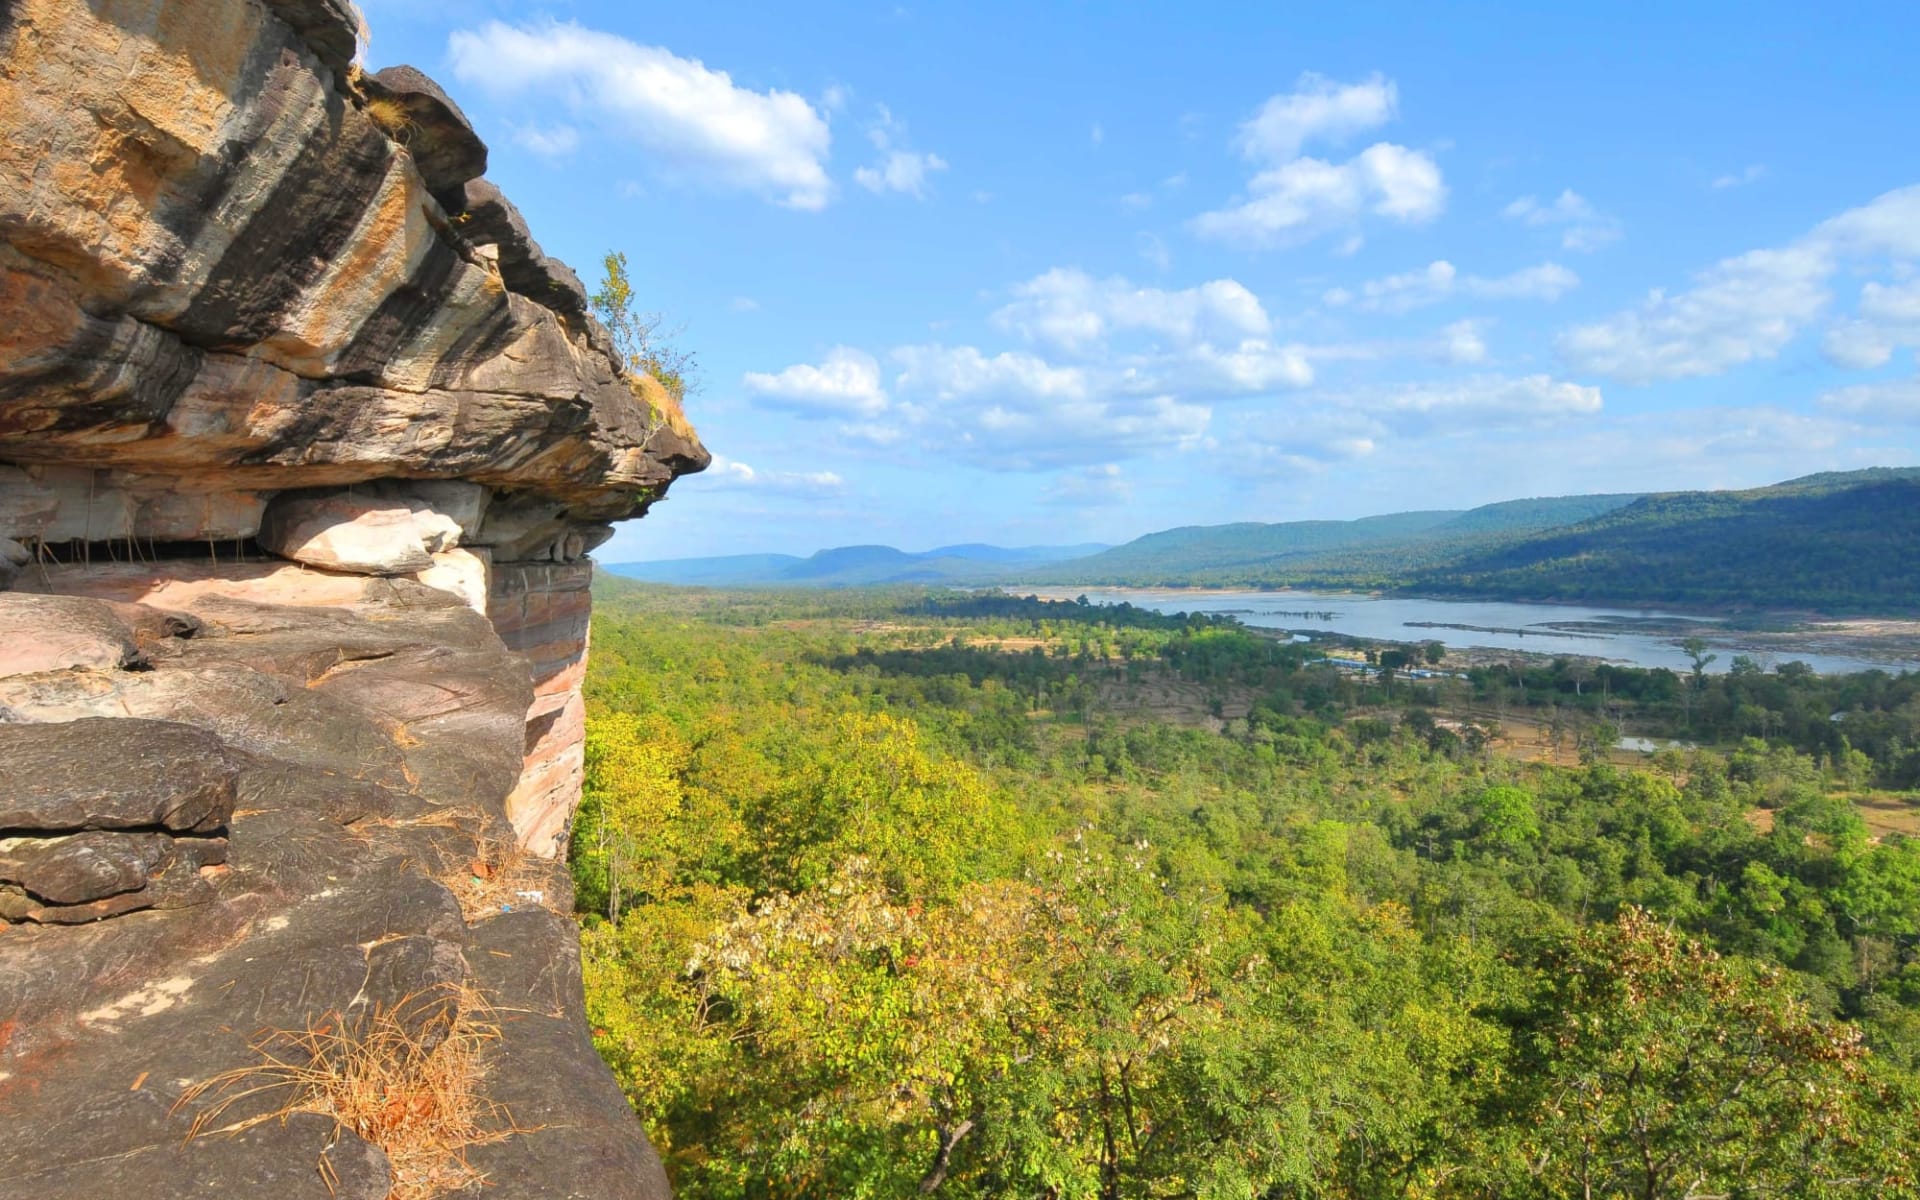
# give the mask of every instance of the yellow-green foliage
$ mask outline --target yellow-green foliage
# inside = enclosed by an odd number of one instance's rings
[[[1686,789],[1652,774],[1507,763],[1440,738],[1399,684],[1400,725],[1383,690],[1303,665],[1307,652],[1237,632],[1145,620],[1120,628],[1072,605],[1047,618],[1048,645],[1007,653],[965,643],[1043,633],[1040,620],[929,618],[915,597],[618,592],[598,604],[589,692],[588,783],[572,853],[583,908],[586,994],[596,1044],[642,1115],[682,1197],[1318,1197],[1351,1200],[1896,1194],[1914,1174],[1920,974],[1920,846],[1870,845],[1836,808],[1803,797],[1764,838],[1741,817],[1778,765],[1736,755],[1741,797],[1701,758]],[[1103,713],[1101,696],[1171,676],[1268,684],[1265,707],[1219,732]],[[1837,915],[1856,936],[1828,971],[1863,997],[1864,1025],[1842,1018],[1836,988],[1757,959],[1808,955]],[[1745,947],[1724,955],[1669,926],[1685,922]]]
[[[610,251],[603,260],[604,275],[601,286],[590,298],[593,308],[609,331],[623,367],[633,373],[630,382],[637,398],[647,405],[654,420],[687,438],[695,436],[682,408],[687,395],[697,389],[697,364],[695,355],[674,345],[670,332],[664,329],[661,315],[639,310],[624,254]]]

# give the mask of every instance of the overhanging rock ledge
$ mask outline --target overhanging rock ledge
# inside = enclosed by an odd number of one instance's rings
[[[500,1017],[485,1084],[518,1133],[466,1151],[497,1196],[664,1196],[665,1176],[586,1034],[564,866],[557,858],[579,793],[591,550],[709,458],[659,383],[620,364],[574,273],[545,255],[485,172],[486,150],[451,97],[409,67],[362,76],[353,63],[358,19],[344,0],[4,0],[0,12],[0,483],[0,1015],[0,1193],[41,1197],[250,1195],[384,1197],[394,1181],[383,1149],[313,1113],[188,1141],[192,1084],[254,1062],[262,1034],[361,1020],[419,994],[486,994]]]

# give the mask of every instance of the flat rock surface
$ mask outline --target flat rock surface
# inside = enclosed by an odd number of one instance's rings
[[[631,1112],[593,1051],[582,1017],[576,929],[565,915],[529,910],[513,891],[473,895],[472,864],[514,844],[503,803],[517,777],[529,675],[478,614],[419,585],[397,585],[359,603],[304,611],[200,594],[189,612],[195,636],[177,639],[145,669],[76,671],[0,679],[0,702],[28,723],[0,724],[0,877],[26,875],[75,897],[122,886],[170,855],[202,891],[188,903],[119,912],[153,887],[115,892],[88,924],[0,925],[0,1194],[50,1200],[99,1195],[321,1197],[386,1195],[388,1166],[381,1152],[310,1113],[232,1133],[186,1134],[210,1098],[181,1103],[195,1085],[259,1063],[262,1040],[393,1010],[418,997],[472,987],[507,1018],[490,1050],[485,1093],[527,1131],[468,1152],[499,1196],[664,1197],[664,1177]],[[221,1127],[273,1112],[272,1092],[221,1113]],[[86,707],[143,715],[71,717]]]
[[[112,669],[135,664],[141,657],[134,633],[109,604],[81,597],[39,596],[0,591],[0,676],[75,669]]]
[[[202,728],[176,721],[87,718],[68,723],[0,725],[0,831],[64,831],[162,828],[186,832],[210,832],[226,825],[235,794],[236,766],[222,739]],[[0,690],[19,680],[0,680]]]

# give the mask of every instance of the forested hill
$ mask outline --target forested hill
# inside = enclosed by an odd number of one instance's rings
[[[803,586],[851,587],[908,584],[968,584],[1000,580],[1009,571],[1038,568],[1055,562],[1090,555],[1109,548],[1103,544],[1009,548],[970,542],[914,553],[879,544],[824,549],[807,558],[782,554],[757,554],[608,564],[608,573],[646,582],[711,587]]]
[[[1410,512],[1352,520],[1186,527],[1150,534],[1108,551],[1021,576],[1033,582],[1071,584],[1256,586],[1322,582],[1383,587],[1405,580],[1414,569],[1449,561],[1469,550],[1484,551],[1532,533],[1567,527],[1635,502],[1637,495],[1590,495],[1506,501],[1469,510]]]
[[[1920,609],[1920,469],[1878,470],[1818,475],[1750,491],[1655,494],[1580,524],[1491,549],[1479,550],[1413,574],[1405,581],[1410,590],[1495,597],[1578,600],[1727,607],[1808,609],[1834,614],[1911,614]]]
[[[1075,582],[1166,582],[1196,580],[1245,568],[1419,536],[1464,515],[1457,510],[1400,513],[1348,521],[1307,521],[1272,524],[1246,522],[1217,526],[1187,526],[1149,534],[1103,553],[1056,566],[1049,576]]]
[[[1920,606],[1920,467],[1814,475],[1754,490],[1568,496],[1507,501],[1465,510],[1403,512],[1354,520],[1188,526],[1152,533],[1120,546],[996,547],[969,543],[914,554],[881,545],[826,549],[812,556],[762,555],[610,565],[608,572],[652,582],[702,586],[863,586],[896,584],[1110,586],[1311,587],[1390,590],[1421,594],[1727,608],[1811,610],[1831,614],[1913,614]]]

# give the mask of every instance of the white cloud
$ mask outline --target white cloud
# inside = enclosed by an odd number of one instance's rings
[[[512,136],[515,143],[543,157],[564,158],[577,149],[580,141],[579,131],[572,126],[564,124],[541,126],[536,124],[519,127],[513,130]]]
[[[1136,244],[1141,257],[1157,269],[1164,272],[1172,268],[1172,258],[1170,252],[1163,239],[1153,233],[1144,231],[1136,234]]]
[[[1438,382],[1407,385],[1370,399],[1368,407],[1377,412],[1442,416],[1518,417],[1532,419],[1596,414],[1604,408],[1600,388],[1555,379],[1542,373],[1520,377],[1482,376],[1455,382]]]
[[[1738,172],[1724,174],[1715,178],[1711,184],[1712,188],[1719,190],[1741,187],[1756,182],[1765,176],[1767,169],[1763,164],[1752,164]]]
[[[1154,333],[1183,346],[1209,338],[1259,336],[1268,333],[1272,322],[1258,298],[1235,280],[1223,279],[1176,291],[1135,285],[1117,275],[1100,281],[1075,268],[1056,268],[1013,288],[1014,301],[992,315],[994,325],[1029,340],[1075,352],[1100,344],[1117,331]]]
[[[1273,96],[1239,128],[1234,144],[1243,158],[1259,167],[1239,203],[1195,217],[1190,226],[1198,236],[1254,248],[1296,245],[1335,230],[1354,226],[1369,214],[1404,224],[1423,224],[1437,217],[1444,207],[1446,189],[1439,166],[1429,155],[1387,142],[1376,143],[1344,163],[1302,156],[1299,151],[1310,141],[1338,142],[1391,120],[1397,113],[1397,92],[1392,82],[1377,74],[1357,84],[1342,85],[1313,74],[1302,76],[1294,92]]]
[[[1891,285],[1871,281],[1864,285],[1858,308],[1859,315],[1864,319],[1887,324],[1920,329],[1920,279]]]
[[[1784,247],[1756,250],[1728,258],[1696,274],[1692,287],[1673,295],[1656,289],[1640,306],[1597,323],[1570,328],[1555,341],[1559,353],[1572,365],[1629,383],[1714,375],[1744,363],[1774,357],[1825,313],[1831,301],[1830,281],[1845,265],[1910,264],[1920,257],[1920,185],[1890,192],[1827,221]],[[1920,334],[1920,323],[1908,325],[1909,304],[1920,305],[1920,295],[1907,288],[1870,283],[1863,289],[1857,316],[1832,328],[1825,349],[1842,366],[1871,366],[1886,362],[1895,347]]]
[[[1270,97],[1240,128],[1234,145],[1250,160],[1281,161],[1295,158],[1306,143],[1318,140],[1336,144],[1349,137],[1387,123],[1397,115],[1398,99],[1396,85],[1377,73],[1356,84],[1341,84],[1309,71],[1298,79],[1295,91]]]
[[[1132,211],[1143,211],[1152,207],[1154,199],[1150,194],[1139,192],[1132,192],[1121,195],[1118,202],[1122,208]]]
[[[1074,508],[1094,508],[1126,503],[1132,499],[1132,485],[1117,464],[1107,463],[1087,467],[1060,476],[1041,493],[1042,503]]]
[[[1556,263],[1546,262],[1532,267],[1524,268],[1505,276],[1492,278],[1470,277],[1463,282],[1463,289],[1474,298],[1493,300],[1534,300],[1552,303],[1579,286],[1580,280],[1576,273]]]
[[[1557,351],[1574,366],[1634,384],[1717,374],[1736,364],[1774,356],[1826,307],[1829,297],[1826,284],[1833,267],[1825,255],[1805,246],[1754,251],[1723,261],[1697,276],[1694,287],[1671,297],[1656,289],[1640,308],[1619,314],[1601,323],[1571,328],[1556,340]]]
[[[1324,302],[1335,307],[1351,306],[1361,311],[1400,314],[1441,302],[1457,294],[1476,299],[1553,301],[1579,285],[1578,275],[1557,263],[1547,262],[1499,277],[1463,276],[1446,260],[1437,260],[1423,269],[1365,282],[1356,290],[1335,287],[1323,295]]]
[[[877,166],[856,168],[855,179],[864,187],[876,193],[890,191],[924,199],[927,179],[931,173],[947,169],[947,163],[935,154],[894,150],[888,152]]]
[[[1315,378],[1311,349],[1295,345],[1277,345],[1257,337],[1223,348],[1207,343],[1197,344],[1161,367],[1161,383],[1194,392],[1251,394],[1281,387],[1294,388],[1309,386]]]
[[[1568,188],[1550,203],[1541,203],[1535,195],[1522,196],[1506,206],[1502,215],[1531,227],[1558,229],[1563,248],[1589,253],[1621,237],[1619,222],[1595,209],[1588,200]]]
[[[1483,333],[1483,323],[1472,320],[1462,320],[1448,325],[1443,329],[1439,340],[1441,357],[1447,362],[1457,365],[1475,365],[1485,362],[1489,356]]]
[[[1885,366],[1900,347],[1920,347],[1920,280],[1892,285],[1871,281],[1863,286],[1855,317],[1836,322],[1823,339],[1823,353],[1836,364],[1855,369],[1869,369]]]
[[[1271,341],[1272,321],[1259,299],[1234,279],[1218,279],[1178,291],[1138,285],[1118,276],[1098,280],[1076,269],[1058,267],[1013,288],[1014,300],[991,315],[995,327],[1081,362],[1076,369],[1090,394],[1200,396],[1238,395],[1309,385],[1315,377],[1309,347]]]
[[[1447,191],[1439,166],[1426,154],[1389,143],[1377,143],[1343,164],[1311,158],[1294,159],[1256,174],[1248,186],[1248,197],[1235,206],[1200,214],[1190,226],[1201,237],[1253,248],[1272,248],[1298,244],[1357,223],[1369,214],[1415,226],[1436,218],[1444,208]]]
[[[1091,144],[1097,147],[1103,144],[1105,139],[1104,125],[1096,121],[1091,127],[1090,132],[1090,140]]]
[[[1117,387],[1079,367],[1062,367],[1030,354],[1007,352],[989,356],[973,346],[922,345],[897,348],[891,356],[901,368],[893,383],[902,416],[931,450],[997,469],[1025,471],[1105,462],[1196,444],[1208,427],[1212,410],[1169,394],[1154,394]]]
[[[1329,464],[1353,461],[1394,449],[1406,440],[1441,435],[1484,435],[1506,430],[1537,431],[1570,419],[1592,418],[1603,410],[1600,390],[1538,374],[1520,377],[1481,374],[1467,379],[1309,392],[1271,410],[1242,413],[1231,420],[1227,435],[1208,443],[1227,470],[1249,479],[1316,471]]]
[[[640,145],[667,175],[692,183],[754,192],[793,209],[824,208],[833,190],[825,168],[831,137],[826,117],[799,94],[779,90],[757,91],[737,86],[729,75],[665,50],[567,22],[544,21],[515,26],[492,20],[476,30],[455,32],[449,38],[449,55],[455,75],[464,85],[505,98],[524,98],[565,107],[578,120],[589,120]]]
[[[1008,351],[989,357],[973,346],[922,345],[897,348],[892,356],[902,369],[895,382],[901,392],[916,393],[940,402],[1006,395],[1053,400],[1085,400],[1089,393],[1085,372],[1075,367],[1058,367],[1037,356]]]
[[[888,409],[890,400],[882,384],[880,365],[871,355],[842,345],[831,350],[821,364],[796,364],[776,373],[748,372],[744,378],[746,389],[766,405],[793,410],[808,415],[844,414],[872,417]]]
[[[1827,392],[1819,398],[1819,404],[1827,410],[1890,423],[1920,423],[1920,378],[1910,378],[1847,386]]]
[[[830,471],[800,472],[760,471],[746,463],[716,454],[708,470],[693,479],[697,486],[708,489],[747,489],[797,495],[833,495],[845,491],[845,481],[839,474]]]
[[[906,147],[906,130],[904,124],[896,120],[885,106],[880,106],[878,118],[869,131],[869,139],[882,156],[876,164],[856,169],[855,179],[862,186],[875,193],[893,192],[924,199],[931,174],[948,169],[948,164],[936,154],[913,151]]]
[[[1210,442],[1208,448],[1222,468],[1233,475],[1252,480],[1272,480],[1279,477],[1319,472],[1334,463],[1350,463],[1373,456],[1390,434],[1382,424],[1364,414],[1329,405],[1298,412],[1290,411],[1247,413],[1235,419],[1226,437]]]
[[[730,311],[743,314],[758,311],[761,307],[757,300],[747,296],[736,296],[731,299],[728,306]]]

